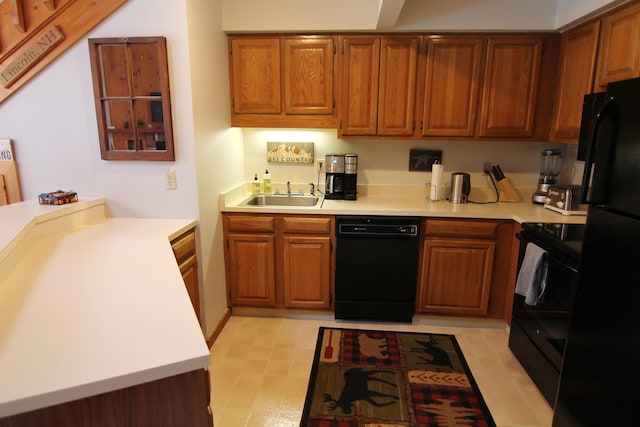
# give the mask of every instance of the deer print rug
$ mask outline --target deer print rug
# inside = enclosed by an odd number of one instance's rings
[[[320,328],[314,361],[301,426],[321,427],[472,426],[485,427],[496,426],[471,374],[454,335],[330,328]]]

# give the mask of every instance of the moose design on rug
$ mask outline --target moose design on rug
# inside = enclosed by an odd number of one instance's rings
[[[400,398],[398,396],[369,389],[369,382],[378,382],[392,386],[397,388],[397,385],[393,383],[374,376],[374,375],[387,373],[392,375],[394,371],[380,370],[365,370],[361,368],[353,368],[345,370],[344,377],[345,384],[339,397],[336,401],[329,393],[323,393],[324,401],[329,403],[329,409],[333,411],[339,407],[345,415],[352,413],[352,407],[356,401],[363,400],[377,407],[381,407],[394,404]],[[373,397],[389,398],[394,400],[383,402],[376,402]]]
[[[385,359],[389,358],[388,344],[386,338],[370,338],[366,333],[362,333],[358,335],[358,339],[359,349],[360,353],[368,357],[374,357],[380,359]]]
[[[428,354],[431,357],[429,358],[420,355],[416,357],[422,361],[421,364],[427,364],[447,367],[453,369],[453,366],[450,358],[447,352],[438,346],[441,342],[431,334],[429,337],[429,341],[419,340],[415,340],[416,344],[420,345],[420,348],[412,347],[411,352]]]
[[[473,425],[479,427],[495,427],[469,371],[460,349],[453,335],[389,331],[369,331],[353,329],[320,328],[315,355],[301,426],[310,427],[332,426],[355,427],[366,425],[411,426],[425,425],[434,426]]]

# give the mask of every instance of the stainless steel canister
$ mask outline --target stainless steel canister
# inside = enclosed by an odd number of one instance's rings
[[[467,203],[470,191],[470,174],[463,172],[456,172],[451,174],[451,188],[450,201],[453,203]]]

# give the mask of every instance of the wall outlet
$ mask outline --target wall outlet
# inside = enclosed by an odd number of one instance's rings
[[[323,159],[316,159],[315,163],[316,167],[316,173],[324,173],[325,171],[325,160]]]
[[[168,189],[177,189],[176,175],[174,170],[169,170],[169,171],[165,171],[165,188]]]
[[[482,172],[483,170],[483,175],[489,175],[489,172],[491,168],[492,164],[491,162],[483,162],[483,167]]]

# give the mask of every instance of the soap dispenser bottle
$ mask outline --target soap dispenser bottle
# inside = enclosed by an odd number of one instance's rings
[[[260,183],[257,176],[257,172],[254,176],[254,179],[251,185],[251,191],[252,195],[259,195],[260,193]]]
[[[271,194],[272,190],[271,180],[271,176],[268,170],[269,169],[266,169],[263,177],[263,181],[264,193],[267,194]]]

